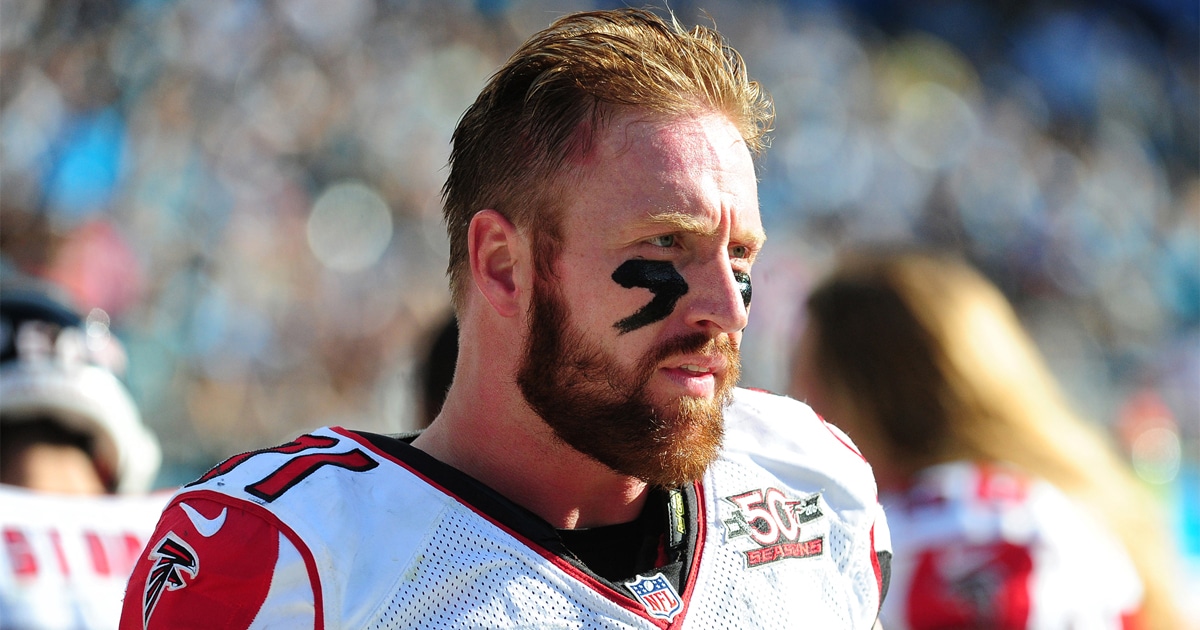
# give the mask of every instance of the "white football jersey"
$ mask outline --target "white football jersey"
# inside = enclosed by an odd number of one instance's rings
[[[88,496],[41,493],[10,485],[0,485],[0,619],[0,628],[35,630],[65,629],[78,630],[117,628],[128,576],[146,544],[171,493],[140,495]]]
[[[220,627],[225,628],[706,628],[872,628],[888,578],[889,538],[869,467],[845,436],[796,400],[740,389],[726,415],[725,450],[699,482],[662,494],[669,524],[662,536],[662,565],[615,582],[602,577],[577,560],[551,525],[471,478],[395,438],[332,428],[317,430],[280,447],[237,456],[220,465],[172,498],[131,579],[121,623],[126,628]]]
[[[890,594],[883,608],[882,621],[886,630],[924,630],[936,628],[1057,629],[1116,629],[1133,627],[1143,592],[1132,563],[1116,539],[1054,486],[1002,468],[959,462],[928,468],[906,492],[881,495],[893,537],[894,557]]]

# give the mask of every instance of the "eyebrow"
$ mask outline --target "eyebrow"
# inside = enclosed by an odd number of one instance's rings
[[[692,215],[678,212],[662,212],[649,215],[637,222],[638,227],[663,228],[673,228],[679,231],[690,232],[705,236],[712,236],[716,234],[716,229]]]
[[[678,212],[668,211],[651,214],[638,221],[635,226],[639,228],[672,228],[677,231],[692,233],[702,236],[709,237],[715,236],[717,232],[716,227],[709,224],[692,215]],[[761,232],[751,232],[748,239],[754,245],[760,247],[766,240],[766,236]]]

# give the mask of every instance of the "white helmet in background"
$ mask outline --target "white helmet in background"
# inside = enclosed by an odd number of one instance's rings
[[[0,288],[0,420],[6,429],[18,423],[49,419],[61,424],[63,428],[91,438],[91,458],[110,489],[118,493],[143,492],[151,488],[161,463],[161,453],[157,440],[142,422],[139,410],[122,380],[126,359],[122,345],[110,331],[108,315],[96,308],[85,320],[63,302],[53,298],[45,288],[25,285]]]

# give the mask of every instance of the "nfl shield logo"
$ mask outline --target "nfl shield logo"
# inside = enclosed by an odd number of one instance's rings
[[[639,576],[637,580],[624,583],[638,599],[651,617],[662,619],[670,622],[682,609],[682,602],[670,583],[662,574],[658,573],[652,577]]]

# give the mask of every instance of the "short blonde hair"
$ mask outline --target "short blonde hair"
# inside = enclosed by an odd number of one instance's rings
[[[456,309],[463,305],[468,265],[467,234],[472,216],[481,209],[495,209],[521,229],[538,223],[534,241],[539,247],[539,269],[553,261],[559,239],[557,210],[563,174],[571,162],[588,154],[596,134],[614,112],[624,107],[666,116],[715,111],[730,118],[753,153],[762,153],[774,114],[772,103],[759,84],[748,77],[742,58],[715,30],[699,26],[688,32],[672,17],[669,23],[646,10],[624,9],[571,14],[530,38],[490,80],[471,107],[464,114],[453,136],[449,175],[443,189],[444,216],[450,243],[448,275]]]

